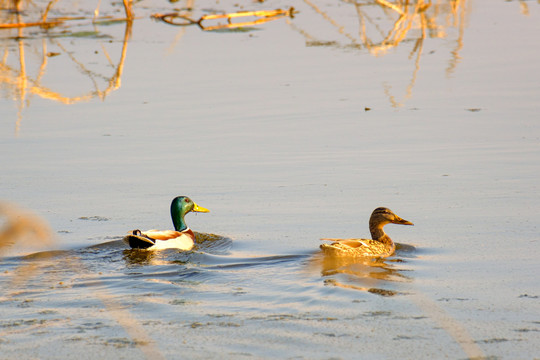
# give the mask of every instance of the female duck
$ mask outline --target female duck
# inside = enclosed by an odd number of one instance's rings
[[[372,239],[344,239],[326,238],[321,240],[335,241],[330,244],[322,244],[320,247],[325,254],[336,256],[359,257],[387,257],[392,255],[395,250],[395,244],[388,235],[384,232],[383,228],[386,224],[391,223],[405,225],[415,225],[411,222],[403,219],[393,213],[390,209],[383,207],[379,207],[372,212],[369,222],[369,226]]]
[[[195,236],[192,230],[185,224],[184,216],[191,211],[196,212],[209,212],[209,210],[194,203],[189,197],[183,196],[174,198],[171,204],[171,215],[175,230],[150,230],[142,232],[138,229],[129,232],[122,240],[132,248],[154,250],[172,248],[183,250],[189,250],[193,248]]]

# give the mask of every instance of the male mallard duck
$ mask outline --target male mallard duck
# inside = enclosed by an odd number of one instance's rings
[[[198,212],[209,212],[209,210],[194,203],[189,197],[183,196],[179,196],[174,198],[171,204],[171,215],[175,230],[167,230],[163,231],[157,230],[150,230],[143,232],[137,229],[129,232],[122,240],[132,248],[153,250],[158,249],[176,248],[183,250],[189,250],[193,248],[195,236],[193,232],[185,223],[184,216],[191,211]]]
[[[388,235],[384,232],[383,228],[386,224],[391,223],[405,225],[415,225],[411,222],[403,219],[393,213],[390,209],[383,207],[379,207],[374,210],[370,217],[369,224],[372,240],[368,239],[344,239],[326,238],[321,240],[335,241],[331,244],[323,244],[319,247],[327,254],[337,256],[360,257],[387,257],[393,254],[395,250],[395,244]]]

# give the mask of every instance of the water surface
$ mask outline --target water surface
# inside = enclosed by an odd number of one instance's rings
[[[149,16],[191,6],[193,19],[206,13],[289,8],[291,4],[281,1],[231,4],[148,1],[133,6],[137,18],[129,28],[124,21],[92,25],[93,7],[77,4],[54,5],[49,17],[84,15],[57,27],[1,30],[0,200],[32,211],[51,225],[56,242],[40,249],[11,248],[0,261],[0,358],[32,357],[45,359],[72,356],[132,358],[299,358],[318,359],[463,358],[530,359],[540,354],[540,288],[537,275],[540,152],[538,112],[540,95],[537,40],[540,8],[535,2],[489,1],[418,2],[394,9],[378,4],[295,2],[296,15],[238,29],[205,31],[196,26],[174,27]],[[367,222],[372,209],[385,205],[416,225],[412,227],[387,226],[387,232],[402,247],[388,260],[371,262],[331,261],[317,253],[321,237],[368,237]],[[176,195],[188,195],[212,212],[187,215],[188,226],[201,233],[196,251],[149,253],[128,251],[119,239],[133,228],[170,228],[169,203]],[[123,8],[103,3],[100,16],[123,17]],[[23,13],[27,21],[39,16],[39,4]],[[12,21],[10,13],[1,9],[2,22]]]

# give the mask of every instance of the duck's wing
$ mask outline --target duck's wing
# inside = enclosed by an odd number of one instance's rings
[[[122,240],[133,249],[147,249],[155,245],[158,240],[164,241],[178,238],[178,237],[182,236],[182,232],[171,230],[167,230],[163,231],[154,229],[142,232],[139,230],[134,230],[129,232]]]
[[[332,241],[335,243],[339,243],[340,245],[347,246],[353,248],[363,247],[361,246],[367,247],[371,245],[370,243],[371,241],[367,239],[362,239],[350,238],[346,239],[332,238],[324,238],[320,240],[327,241]]]
[[[149,230],[142,233],[142,235],[151,239],[156,240],[167,240],[174,239],[180,236],[182,236],[183,232],[176,231],[172,230],[156,230],[152,229],[154,230]]]

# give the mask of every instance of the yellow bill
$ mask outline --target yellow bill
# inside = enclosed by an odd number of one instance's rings
[[[195,212],[202,212],[206,213],[211,211],[207,209],[194,203],[194,206],[192,211]]]

